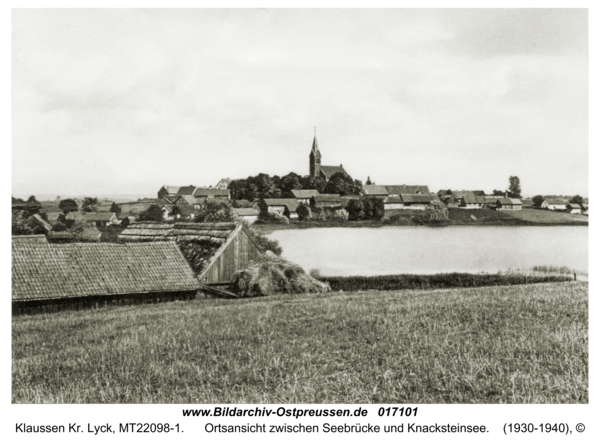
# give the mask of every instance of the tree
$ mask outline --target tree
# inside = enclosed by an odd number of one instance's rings
[[[433,201],[428,205],[426,206],[425,211],[425,216],[427,221],[431,223],[439,223],[448,220],[448,210],[446,206],[440,201]]]
[[[285,176],[283,176],[279,182],[279,187],[281,191],[282,197],[287,198],[294,198],[292,190],[298,190],[302,189],[301,181],[302,177],[295,173],[291,172]]]
[[[351,176],[343,172],[337,172],[331,176],[329,180],[326,185],[324,190],[326,194],[338,194],[342,196],[346,195],[350,195],[354,194],[354,182]]]
[[[508,197],[513,198],[522,198],[521,194],[520,179],[516,176],[510,176],[509,178],[509,182]]]
[[[144,211],[139,214],[137,220],[140,221],[149,221],[162,222],[164,221],[163,214],[161,207],[155,204],[153,204],[148,208]]]
[[[358,199],[352,199],[347,203],[346,209],[349,214],[349,220],[353,221],[358,220],[362,220],[364,217],[364,206],[362,201]]]
[[[385,211],[383,199],[376,197],[369,197],[363,200],[364,214],[364,219],[371,220],[379,220],[383,218]]]
[[[97,210],[98,202],[98,198],[86,197],[84,197],[84,200],[82,204],[82,211],[87,212],[96,212]]]
[[[299,220],[306,220],[310,219],[311,215],[311,211],[309,207],[303,203],[301,203],[297,208],[297,212]]]
[[[194,222],[237,222],[239,219],[232,206],[229,202],[220,202],[213,199],[208,199],[201,207],[199,213],[194,217]]]
[[[538,207],[542,207],[541,206],[544,200],[544,197],[541,195],[537,195],[533,197],[533,205]]]
[[[112,202],[109,212],[114,213],[118,216],[121,214],[121,210],[120,206],[115,203],[117,202]]]
[[[493,191],[493,195],[498,196],[503,196],[505,193],[505,191],[501,191],[501,190],[494,189]]]
[[[73,199],[64,199],[59,202],[59,207],[61,210],[65,215],[71,212],[77,212],[79,208],[78,207],[77,202]]]
[[[583,199],[580,195],[575,195],[570,201],[570,203],[575,203],[581,205],[583,205],[584,204]]]

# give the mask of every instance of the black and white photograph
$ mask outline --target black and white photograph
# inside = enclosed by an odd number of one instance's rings
[[[10,39],[12,250],[10,404],[143,404],[247,407],[351,405],[410,406],[424,412],[428,405],[448,404],[589,405],[589,91],[588,8],[343,9],[213,8],[18,8],[12,9]],[[41,422],[20,420],[15,433],[40,432]],[[563,421],[576,437],[576,421]]]

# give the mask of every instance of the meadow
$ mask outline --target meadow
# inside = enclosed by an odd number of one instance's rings
[[[87,311],[12,317],[12,403],[588,403],[588,285],[584,282],[559,283],[435,290],[372,291],[313,295],[288,295],[236,300],[209,299]]]

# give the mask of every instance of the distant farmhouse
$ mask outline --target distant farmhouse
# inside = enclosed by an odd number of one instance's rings
[[[321,165],[321,154],[319,150],[317,139],[315,134],[311,151],[309,157],[309,172],[311,178],[320,178],[328,180],[336,173],[341,172],[347,174],[342,165],[338,166],[327,166]]]

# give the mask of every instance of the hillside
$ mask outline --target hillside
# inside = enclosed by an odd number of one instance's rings
[[[588,284],[579,282],[573,283],[426,291],[335,293],[325,295],[280,296],[241,300],[204,300],[13,318],[12,353],[12,402],[21,403],[472,403],[588,403]]]

